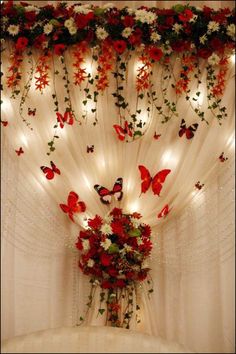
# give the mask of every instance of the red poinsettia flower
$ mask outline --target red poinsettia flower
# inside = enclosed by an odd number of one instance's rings
[[[54,47],[54,51],[56,55],[62,55],[65,49],[65,44],[61,44],[63,43],[59,44],[55,44]]]
[[[102,225],[102,218],[99,216],[97,215],[93,218],[95,219],[89,219],[88,222],[88,226],[96,230],[100,228]]]
[[[28,43],[28,39],[25,37],[19,37],[16,43],[16,48],[18,51],[22,51],[27,47]]]
[[[111,255],[105,254],[107,253],[102,253],[100,257],[101,264],[104,266],[109,266],[111,263],[113,256]]]
[[[90,236],[90,232],[86,231],[82,231],[81,229],[79,236],[80,238],[85,239],[89,238]]]
[[[150,46],[148,53],[149,53],[149,57],[154,60],[157,61],[158,61],[162,58],[163,54],[162,50],[160,48],[153,46],[151,48]]]
[[[193,16],[193,12],[189,9],[185,9],[183,12],[178,15],[180,21],[184,22],[188,22]]]
[[[116,52],[120,54],[122,54],[125,50],[127,46],[126,42],[123,40],[116,40],[115,42],[114,40],[113,46]]]
[[[125,17],[124,15],[123,23],[125,27],[131,27],[133,26],[135,22],[133,17],[128,15],[126,15]]]

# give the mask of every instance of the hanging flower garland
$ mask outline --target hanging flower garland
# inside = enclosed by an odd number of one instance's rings
[[[83,273],[90,277],[91,289],[89,296],[88,311],[93,304],[96,288],[100,287],[100,303],[98,313],[102,315],[106,312],[106,323],[112,326],[129,328],[131,319],[136,315],[136,309],[140,307],[136,302],[137,288],[140,282],[147,279],[149,286],[149,294],[153,291],[151,287],[151,282],[149,274],[150,269],[147,263],[152,248],[151,235],[151,229],[149,225],[142,223],[140,213],[124,214],[121,209],[115,208],[103,219],[97,215],[92,219],[88,219],[88,228],[80,232],[76,246],[79,251],[81,251],[79,266]],[[80,320],[83,321],[85,318],[81,316]]]

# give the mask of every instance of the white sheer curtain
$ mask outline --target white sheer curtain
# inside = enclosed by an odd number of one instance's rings
[[[112,203],[129,211],[139,211],[154,229],[155,246],[151,261],[152,275],[154,282],[154,294],[149,301],[140,288],[141,311],[141,323],[136,326],[137,330],[179,342],[197,352],[233,352],[233,239],[233,173],[234,91],[233,64],[231,63],[227,78],[227,89],[223,99],[228,111],[228,117],[221,126],[209,115],[210,126],[201,121],[195,137],[190,141],[177,137],[181,116],[190,124],[198,120],[191,108],[182,101],[178,103],[180,116],[164,125],[160,123],[156,112],[152,111],[148,132],[140,139],[128,144],[122,144],[115,135],[112,126],[117,123],[117,113],[114,105],[110,105],[114,89],[112,85],[98,103],[98,123],[94,128],[92,115],[83,126],[64,126],[53,157],[47,158],[47,143],[53,136],[51,120],[55,120],[50,89],[42,96],[31,90],[27,106],[36,109],[36,117],[32,119],[33,133],[21,123],[18,113],[19,100],[14,101],[9,99],[10,94],[6,89],[3,96],[2,119],[9,120],[9,126],[2,128],[2,291],[2,307],[3,339],[37,330],[75,324],[85,307],[89,279],[78,272],[78,257],[74,245],[79,229],[85,224],[83,216],[77,219],[78,225],[73,225],[58,207],[58,203],[65,202],[69,191],[74,190],[87,205],[86,216],[103,215],[109,210],[102,204],[92,186],[97,183],[111,189],[117,177],[124,177],[124,198],[120,204]],[[154,197],[150,192],[140,197],[140,180],[138,168],[140,164],[147,166],[152,175],[163,168],[173,169],[163,188],[163,198]],[[43,175],[40,166],[49,164],[50,158],[61,168],[61,176],[48,182]],[[127,96],[134,88],[134,70],[136,57],[129,62],[129,78],[127,86]],[[77,112],[82,115],[81,92],[77,89],[72,91],[72,100]],[[173,207],[169,215],[164,221],[158,222],[157,214],[167,202]],[[148,6],[169,7],[174,3],[146,1]],[[95,313],[89,317],[89,323],[97,325],[103,322]],[[199,180],[205,184],[204,189],[194,194],[194,184]],[[3,54],[3,70],[8,66],[9,50]],[[208,1],[196,4],[221,7],[222,3],[217,1],[213,3]],[[118,3],[119,7],[127,5],[136,7],[141,4],[123,1]],[[223,150],[229,161],[222,163],[217,159]],[[156,85],[158,87],[161,68],[156,66],[154,74],[157,78]],[[91,154],[86,153],[86,145],[95,145],[95,152]],[[14,150],[22,145],[25,153],[18,157]],[[57,87],[63,101],[63,84],[58,80]],[[151,139],[155,131],[162,135],[159,140]],[[25,62],[25,83],[29,65]],[[68,51],[66,60],[70,69],[70,56]],[[233,2],[226,1],[223,6],[233,6]],[[134,98],[130,97],[130,105],[134,108]],[[178,71],[178,59],[173,64]],[[202,77],[204,81],[205,70],[202,66]],[[56,62],[56,67],[61,70],[60,65]],[[204,100],[201,107],[207,107]]]

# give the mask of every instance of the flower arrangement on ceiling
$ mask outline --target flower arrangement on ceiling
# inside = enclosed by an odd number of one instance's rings
[[[117,111],[117,123],[114,127],[114,132],[121,141],[130,142],[142,136],[148,127],[147,122],[142,119],[143,112],[149,116],[151,110],[155,109],[162,123],[168,122],[173,116],[178,116],[177,102],[182,96],[193,109],[194,114],[207,123],[204,110],[198,105],[194,105],[202,94],[201,89],[201,62],[207,62],[206,93],[208,109],[220,123],[227,116],[226,107],[222,106],[221,100],[225,87],[229,56],[233,52],[235,43],[235,11],[228,8],[214,10],[205,6],[201,9],[190,5],[175,5],[169,9],[141,6],[136,10],[126,7],[119,9],[110,3],[102,7],[94,5],[70,4],[64,2],[38,7],[22,2],[16,4],[12,1],[4,1],[1,5],[1,39],[3,48],[5,39],[12,42],[11,64],[6,75],[6,86],[12,90],[12,99],[21,96],[19,112],[24,122],[30,127],[29,112],[27,118],[24,112],[25,102],[34,79],[35,89],[43,94],[48,85],[54,89],[52,97],[56,115],[52,118],[55,129],[76,123],[81,124],[87,121],[88,113],[93,115],[94,125],[98,124],[97,104],[98,98],[109,87],[111,80],[115,81],[116,89],[112,94]],[[125,93],[128,63],[134,53],[140,59],[136,74],[136,108],[132,111]],[[64,102],[59,102],[55,83],[59,72],[53,69],[55,60],[59,60],[62,70],[62,79],[64,83]],[[81,88],[79,95],[85,110],[79,117],[73,106],[70,89],[77,86]],[[26,59],[32,64],[27,83],[21,88],[22,73],[22,65]],[[93,75],[86,70],[85,62],[89,56],[96,65],[96,73]],[[157,64],[162,66],[160,85],[155,89],[155,72]],[[55,140],[60,136],[56,132],[49,144],[49,156],[55,149]],[[179,75],[173,75],[173,68],[175,57],[179,58]],[[194,96],[190,93],[190,83],[196,80]],[[68,71],[68,59],[72,60],[73,74]],[[172,86],[171,97],[167,93],[167,89]],[[29,59],[33,54],[37,57],[36,61]],[[94,104],[92,108],[87,108],[90,101]],[[140,102],[145,100],[145,110]]]
[[[83,273],[89,276],[91,285],[89,300],[87,304],[88,310],[92,307],[98,285],[100,290],[100,301],[98,310],[98,314],[102,315],[106,314],[106,323],[112,326],[129,328],[131,319],[137,315],[137,311],[140,306],[136,303],[138,287],[143,280],[147,279],[149,286],[149,294],[153,291],[149,274],[150,269],[147,262],[152,248],[151,235],[151,230],[150,226],[142,222],[140,213],[124,214],[120,208],[115,208],[102,219],[98,214],[92,219],[88,219],[88,228],[80,232],[76,246],[81,253],[80,257],[79,266]],[[80,317],[81,323],[86,318]]]

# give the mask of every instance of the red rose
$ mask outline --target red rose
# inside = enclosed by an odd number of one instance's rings
[[[102,224],[102,218],[99,216],[97,215],[93,218],[95,219],[89,219],[88,222],[88,226],[96,230],[100,228]]]
[[[105,253],[102,253],[101,257],[100,255],[101,264],[104,266],[109,266],[111,263],[112,257],[113,259],[112,255],[109,255]]]
[[[158,61],[162,58],[163,54],[162,50],[160,48],[153,46],[149,48],[149,57],[154,60],[157,61]]]
[[[28,11],[30,12],[25,12],[25,16],[26,20],[31,21],[29,22],[34,22],[36,19],[36,13],[33,11]]]
[[[207,59],[212,54],[212,50],[208,48],[202,48],[198,49],[197,53],[200,58]]]
[[[132,16],[128,16],[128,15],[124,17],[123,22],[124,26],[127,27],[131,27],[133,26],[135,22],[133,17]]]
[[[191,10],[187,9],[186,8],[183,12],[178,15],[180,21],[184,22],[188,22],[193,16],[193,12]]]
[[[122,54],[125,50],[127,46],[126,42],[123,40],[116,40],[115,42],[114,40],[113,46],[116,52],[120,54]]]
[[[55,44],[54,47],[54,51],[56,55],[62,55],[65,49],[65,45],[63,44]]]
[[[16,49],[20,51],[22,51],[26,48],[28,43],[28,39],[25,37],[19,37],[16,43]]]

